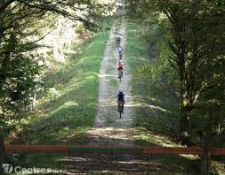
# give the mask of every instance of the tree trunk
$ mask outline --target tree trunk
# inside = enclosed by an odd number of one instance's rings
[[[202,149],[203,147],[203,152],[201,162],[201,175],[210,175],[211,161],[211,152],[208,144],[207,139],[203,138]]]
[[[191,99],[189,99],[189,93],[187,89],[187,82],[185,72],[184,62],[180,67],[180,87],[181,103],[180,101],[181,106],[180,131],[180,139],[182,144],[189,146],[191,146],[190,139],[190,115],[192,110],[191,106],[192,106],[191,102],[192,103]]]
[[[4,162],[4,139],[3,135],[0,134],[0,174],[3,175],[4,173],[3,167],[2,166]]]
[[[181,107],[180,130],[180,139],[182,144],[187,145],[189,146],[190,142],[190,133],[189,135],[190,129],[190,113],[191,111],[189,107],[190,107],[190,100],[188,100],[187,82],[186,78],[185,65],[185,61],[184,56],[182,53],[180,56],[179,66],[180,82],[180,93],[181,99],[180,103]]]
[[[190,139],[190,113],[191,111],[185,107],[182,107],[181,110],[181,114],[180,127],[181,143],[188,146],[191,146]]]

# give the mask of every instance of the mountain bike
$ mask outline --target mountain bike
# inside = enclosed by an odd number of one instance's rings
[[[116,41],[116,46],[119,47],[120,45],[120,41]]]
[[[124,108],[123,110],[124,106],[123,108],[123,102],[119,101],[118,106],[118,111],[121,119],[121,116],[123,112]]]
[[[123,56],[123,54],[121,53],[119,53],[119,60],[122,60]]]
[[[119,78],[121,83],[121,79],[123,76],[123,69],[118,69],[118,80]]]

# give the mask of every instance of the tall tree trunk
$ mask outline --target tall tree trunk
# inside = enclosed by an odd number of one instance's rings
[[[189,98],[190,97],[189,94],[187,87],[187,80],[185,68],[185,62],[184,53],[183,51],[181,55],[180,53],[179,65],[180,77],[180,90],[181,100],[180,104],[181,106],[180,131],[180,137],[181,143],[185,145],[190,146],[190,122],[191,104],[190,105],[191,101]]]
[[[191,111],[188,107],[184,106],[181,107],[181,112],[180,127],[180,133],[181,137],[180,139],[182,144],[189,146],[191,146],[190,139],[190,115]]]
[[[187,83],[189,82],[184,83],[184,81],[181,81],[180,87],[181,91],[181,107],[180,130],[180,137],[181,143],[185,145],[190,146],[192,145],[190,139],[190,121],[193,104],[192,96],[190,94],[189,90],[187,88]]]
[[[204,137],[202,140],[202,145],[203,153],[201,159],[201,175],[210,175],[211,163],[211,151],[209,146],[208,141],[209,138]]]

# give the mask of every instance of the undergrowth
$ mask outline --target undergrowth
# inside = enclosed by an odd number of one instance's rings
[[[54,67],[47,73],[44,79],[45,88],[46,90],[44,94],[39,94],[38,105],[36,110],[30,113],[29,117],[23,118],[17,126],[15,131],[12,132],[8,140],[11,144],[54,145],[60,144],[67,145],[80,145],[88,143],[88,138],[86,132],[92,127],[95,118],[97,101],[98,99],[98,78],[101,60],[103,56],[106,42],[109,35],[109,30],[104,30],[90,39],[86,40],[83,44],[79,46],[82,52],[81,54],[67,53],[66,62],[61,64],[54,63]],[[33,153],[35,154],[10,154],[7,161],[13,165],[15,164],[24,167],[60,168],[63,164],[60,162],[61,154]],[[112,19],[107,19],[103,29],[111,28]],[[77,46],[72,50],[76,50],[78,46]]]
[[[127,35],[127,47],[126,52],[129,64],[133,72],[133,79],[132,84],[135,106],[135,113],[136,117],[134,126],[138,129],[139,133],[136,142],[136,146],[160,146],[175,147],[180,146],[177,141],[179,117],[179,106],[178,108],[179,97],[177,93],[176,85],[177,81],[175,75],[166,58],[167,48],[163,42],[159,43],[155,43],[159,48],[155,47],[153,42],[151,48],[141,35],[140,31],[143,26],[138,25],[138,22],[134,20],[129,20]],[[180,174],[184,175],[195,174],[199,174],[199,169],[193,165],[198,164],[198,162],[194,156],[164,155],[155,155],[155,161],[159,161],[163,166],[164,168],[160,169],[157,173],[168,175],[175,175]],[[161,36],[157,34],[158,39],[152,38],[152,41],[159,42]],[[154,33],[151,37],[155,37]],[[152,57],[154,55],[157,57]]]

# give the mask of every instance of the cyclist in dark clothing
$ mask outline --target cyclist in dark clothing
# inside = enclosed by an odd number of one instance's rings
[[[117,104],[118,102],[118,112],[119,110],[120,104],[122,104],[122,109],[124,109],[125,98],[123,97],[125,96],[123,92],[121,90],[118,95]]]
[[[119,36],[116,38],[116,42],[118,48],[119,47],[121,42],[121,38]]]

